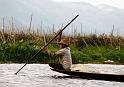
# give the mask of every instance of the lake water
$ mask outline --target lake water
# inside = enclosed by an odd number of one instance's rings
[[[24,65],[22,64],[0,64],[0,87],[124,87],[124,82],[107,81],[99,80],[90,80],[78,78],[74,78],[67,76],[68,75],[58,73],[50,70],[48,65],[46,64],[29,64],[24,67],[18,74],[18,75],[13,74]],[[88,64],[88,66],[91,66],[96,68],[100,70],[103,70],[104,68],[104,71],[113,72],[117,73],[124,74],[124,65],[113,65],[95,64]]]

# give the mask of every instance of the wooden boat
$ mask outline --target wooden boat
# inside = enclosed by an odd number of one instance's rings
[[[101,80],[114,81],[124,82],[124,75],[122,75],[111,73],[102,73],[90,72],[86,72],[75,70],[76,71],[67,70],[63,70],[52,68],[50,68],[51,70],[61,73],[73,76],[75,76],[86,79],[92,79]]]

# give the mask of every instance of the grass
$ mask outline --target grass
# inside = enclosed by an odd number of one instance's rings
[[[104,63],[105,60],[113,60],[115,64],[124,64],[124,47],[122,41],[121,44],[115,43],[116,41],[114,40],[118,40],[117,37],[114,36],[113,41],[114,42],[110,43],[110,37],[107,37],[106,40],[108,42],[103,41],[100,36],[96,38],[93,39],[94,36],[90,35],[91,36],[84,36],[86,37],[80,36],[74,38],[67,36],[63,36],[67,39],[70,39],[70,45],[72,56],[73,63]],[[0,63],[23,63],[30,59],[35,53],[39,51],[44,44],[43,37],[42,35],[40,36],[35,35],[31,34],[32,35],[24,34],[20,33],[16,34],[15,40],[11,39],[10,41],[7,37],[10,35],[6,33],[5,41],[1,40],[0,43]],[[35,59],[33,59],[28,63],[45,63],[58,62],[59,60],[59,59],[54,57],[50,57],[46,54],[42,52],[41,53],[37,55]],[[57,40],[53,41],[49,46],[49,50],[53,51],[57,51],[59,48],[57,44],[56,45]],[[48,41],[54,36],[50,36],[50,35],[46,37],[47,42]],[[123,40],[122,36],[121,39],[122,40]],[[91,40],[92,38],[92,42]],[[100,43],[102,44],[99,44]]]

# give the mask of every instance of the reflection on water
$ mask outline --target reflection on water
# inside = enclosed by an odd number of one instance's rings
[[[78,77],[74,77],[59,73],[55,72],[50,70],[48,65],[46,64],[29,64],[22,69],[17,75],[14,74],[17,70],[23,66],[23,64],[0,64],[0,87],[32,87],[83,87],[114,87],[122,87],[124,86],[124,82],[107,81],[97,80],[82,79]],[[124,65],[115,66],[111,65],[94,65],[90,64],[88,65],[96,68],[100,70],[104,69],[106,72],[108,69],[108,72],[118,72],[122,74],[124,73]]]

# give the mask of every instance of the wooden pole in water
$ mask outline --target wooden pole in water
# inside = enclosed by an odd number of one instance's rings
[[[28,33],[30,34],[31,33],[32,21],[32,14],[31,17],[30,22],[29,29]]]
[[[5,24],[4,23],[5,21],[3,16],[3,23],[2,27],[3,25],[2,30],[2,41],[5,42],[5,39],[4,32],[5,34],[4,30]]]
[[[68,26],[80,15],[78,15],[74,17],[65,27],[58,32],[58,34],[56,34],[56,36],[52,39],[44,46],[40,49],[42,50],[40,50],[33,56],[32,56],[30,60],[27,61],[15,74],[17,75],[19,71],[25,67],[31,59],[32,59],[35,58],[36,54],[37,55],[49,45],[53,40],[57,38],[57,36],[61,34],[61,33],[66,27],[67,29],[67,25]]]

